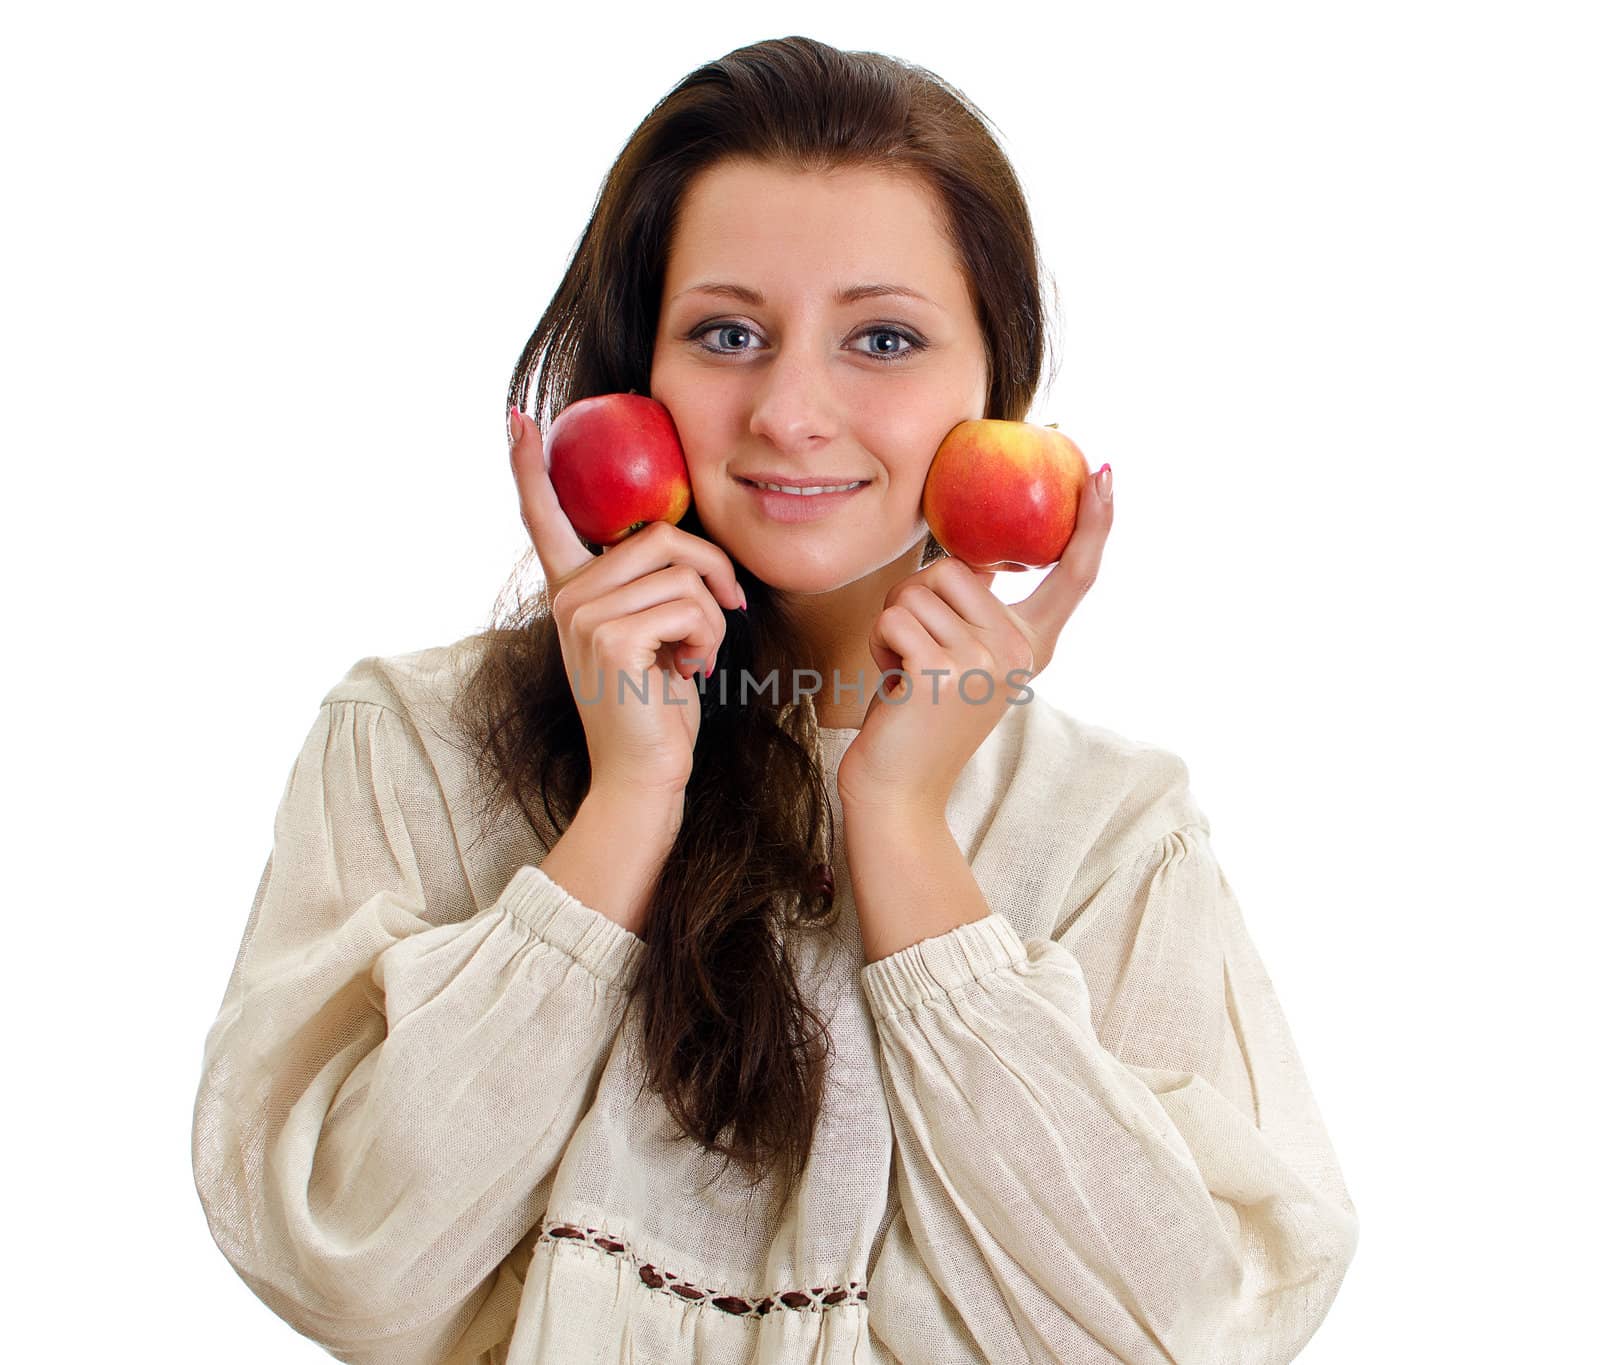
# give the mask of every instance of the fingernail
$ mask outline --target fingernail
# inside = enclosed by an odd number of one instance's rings
[[[1097,492],[1101,500],[1110,503],[1112,496],[1112,473],[1110,463],[1105,463],[1098,472],[1095,479]]]
[[[748,606],[747,595],[741,587],[740,596],[739,610],[746,611]]]
[[[522,419],[519,411],[514,405],[510,414],[510,424],[513,441],[520,441],[522,434]]]

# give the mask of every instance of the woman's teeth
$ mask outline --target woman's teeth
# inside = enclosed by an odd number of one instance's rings
[[[767,490],[803,496],[811,496],[826,493],[845,491],[862,486],[864,480],[840,485],[813,487],[799,487],[768,483],[750,480],[754,486]]]

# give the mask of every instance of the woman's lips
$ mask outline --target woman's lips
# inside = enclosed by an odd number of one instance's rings
[[[799,523],[817,520],[828,515],[868,487],[871,481],[865,481],[848,490],[825,493],[787,493],[764,488],[741,478],[740,485],[750,493],[765,516],[774,521],[785,523]]]

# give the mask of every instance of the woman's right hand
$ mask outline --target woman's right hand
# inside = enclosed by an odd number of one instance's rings
[[[542,435],[537,420],[512,412],[511,462],[524,522],[543,568],[566,671],[586,734],[591,764],[591,789],[644,790],[680,798],[689,781],[702,710],[694,673],[709,670],[727,629],[718,601],[735,610],[745,601],[730,559],[720,547],[664,521],[654,522],[596,556],[587,549],[560,505],[546,468]]]

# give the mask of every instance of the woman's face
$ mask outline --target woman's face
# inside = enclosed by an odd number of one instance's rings
[[[936,199],[919,183],[868,170],[802,174],[740,159],[720,163],[697,175],[684,196],[669,254],[650,376],[650,394],[669,408],[685,449],[696,511],[708,535],[759,578],[777,590],[801,594],[828,592],[912,554],[928,531],[919,509],[926,473],[941,439],[960,421],[984,417],[988,380],[983,337],[956,252],[939,229]],[[746,481],[757,476],[789,483],[862,483],[860,489],[840,496],[763,493]],[[911,290],[920,298],[892,292],[842,301],[838,293],[869,285]]]

